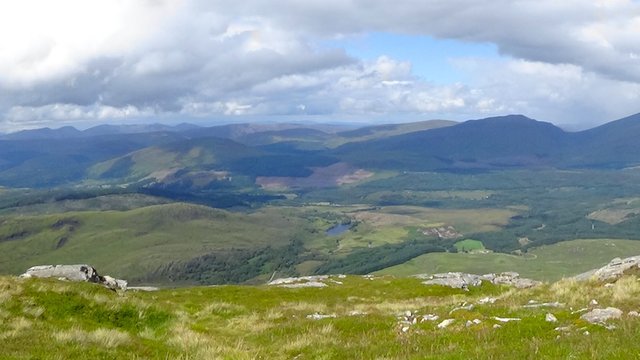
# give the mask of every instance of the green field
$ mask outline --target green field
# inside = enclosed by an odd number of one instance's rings
[[[485,249],[484,245],[480,241],[469,239],[464,239],[466,240],[459,241],[454,244],[458,252],[468,252],[466,253],[480,251]]]
[[[468,253],[437,253],[422,255],[402,264],[379,271],[377,274],[407,275],[456,271],[463,272],[481,274],[494,272],[515,271],[526,277],[540,280],[553,281],[580,273],[603,265],[616,257],[625,257],[640,255],[640,241],[634,240],[591,239],[568,241],[532,249],[527,254],[520,256],[497,253],[478,254]]]

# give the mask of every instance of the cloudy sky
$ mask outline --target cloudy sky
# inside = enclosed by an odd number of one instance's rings
[[[32,127],[145,121],[210,123],[245,120],[383,122],[440,119],[461,120],[514,113],[573,127],[584,127],[640,112],[640,2],[632,0],[299,0],[24,0],[0,2],[0,132]]]

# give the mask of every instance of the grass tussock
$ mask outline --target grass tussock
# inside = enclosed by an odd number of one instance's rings
[[[611,288],[611,296],[614,303],[619,304],[628,304],[633,303],[633,305],[637,305],[634,301],[640,297],[640,280],[635,276],[630,276],[619,279],[617,282],[615,282]]]
[[[22,333],[31,328],[33,324],[33,322],[23,317],[17,317],[8,322],[7,325],[8,330],[6,331],[0,332],[0,339],[4,339],[13,338],[18,336]]]
[[[552,284],[549,288],[550,292],[549,293],[550,297],[560,299],[570,306],[574,306],[581,307],[593,299],[599,299],[607,297],[608,290],[601,284],[594,281],[579,282],[574,279],[564,279]]]
[[[75,328],[57,333],[54,336],[57,341],[64,342],[73,342],[83,344],[93,344],[109,348],[121,346],[128,344],[131,340],[130,336],[125,332],[114,329],[106,329],[102,328],[91,331],[86,331],[78,328]]]

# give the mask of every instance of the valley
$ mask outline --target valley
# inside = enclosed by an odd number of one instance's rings
[[[640,240],[637,195],[640,191],[640,152],[634,152],[636,142],[628,134],[636,129],[637,115],[582,132],[568,133],[552,125],[517,115],[455,123],[438,121],[344,129],[338,126],[265,125],[241,124],[202,128],[185,124],[178,127],[98,128],[82,131],[65,129],[25,131],[0,138],[0,185],[0,273],[16,274],[33,265],[52,263],[89,263],[138,284],[179,286],[193,284],[261,283],[273,276],[297,276],[333,273],[366,274],[372,272],[405,275],[415,272],[475,271],[484,272],[515,270],[537,280],[556,280],[633,251]],[[567,254],[571,261],[561,264],[552,255],[565,253],[570,245],[584,242],[595,252]],[[610,152],[608,143],[625,150],[623,156]],[[599,239],[606,239],[619,247],[603,248]],[[45,152],[27,151],[36,141]],[[326,230],[342,225],[341,232],[327,235]],[[608,166],[602,167],[593,159],[606,157]]]

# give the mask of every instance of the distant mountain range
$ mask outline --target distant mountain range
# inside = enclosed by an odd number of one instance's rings
[[[623,168],[640,164],[640,144],[637,140],[640,135],[640,113],[589,130],[577,132],[567,132],[549,123],[537,121],[521,115],[513,115],[466,121],[457,125],[415,132],[358,143],[347,143],[336,150],[337,156],[365,167],[416,170],[449,171],[478,169],[483,170],[519,167],[598,168]]]
[[[146,125],[102,125],[81,131],[71,127],[35,129],[0,136],[0,185],[10,187],[49,187],[92,181],[124,182],[139,181],[155,173],[188,174],[195,171],[223,172],[243,177],[250,182],[258,176],[283,176],[302,177],[310,175],[313,167],[327,166],[341,161],[369,170],[422,171],[483,171],[513,168],[620,168],[640,166],[640,113],[595,128],[578,132],[567,132],[549,123],[537,121],[521,115],[512,115],[474,120],[459,123],[441,120],[401,124],[389,124],[350,129],[334,125],[270,124],[236,124],[208,127],[185,124],[170,126],[158,124]]]

